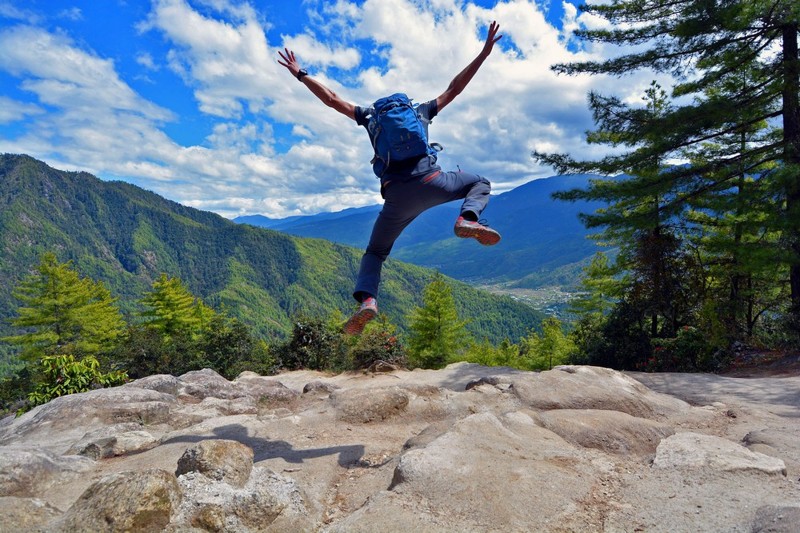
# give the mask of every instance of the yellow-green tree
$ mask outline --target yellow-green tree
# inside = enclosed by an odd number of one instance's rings
[[[140,302],[147,308],[142,314],[146,320],[146,326],[157,331],[166,339],[171,339],[177,337],[197,338],[207,328],[215,314],[213,310],[192,294],[179,278],[170,278],[164,273],[152,284],[152,289]]]
[[[437,272],[430,283],[425,288],[423,294],[423,306],[415,308],[410,314],[408,344],[409,364],[425,368],[441,368],[450,359],[454,359],[465,347],[468,337],[464,327],[466,322],[459,319],[452,292],[443,275]]]
[[[564,333],[562,324],[556,317],[549,317],[542,322],[542,335],[534,331],[521,342],[521,352],[527,363],[527,370],[547,370],[567,362],[576,349],[575,343]]]
[[[22,359],[31,362],[50,355],[70,354],[79,358],[109,353],[119,341],[125,331],[125,322],[108,289],[101,283],[79,275],[69,263],[60,263],[53,253],[45,253],[36,269],[15,288],[14,295],[22,303],[12,321],[12,325],[25,331],[21,334],[7,337],[2,340],[22,347]]]

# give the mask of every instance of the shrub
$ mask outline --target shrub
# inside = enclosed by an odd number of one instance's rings
[[[88,391],[94,388],[103,388],[124,384],[128,379],[127,373],[120,371],[114,371],[107,373],[101,373],[99,369],[99,362],[92,356],[87,356],[81,360],[75,360],[73,355],[45,356],[41,361],[43,381],[37,385],[36,389],[28,395],[29,407],[40,405],[60,396]]]

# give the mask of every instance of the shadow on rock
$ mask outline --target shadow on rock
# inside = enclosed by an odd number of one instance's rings
[[[219,427],[213,430],[214,436],[188,435],[171,438],[162,442],[162,444],[170,444],[183,442],[194,443],[211,439],[224,439],[237,441],[247,446],[253,450],[255,463],[266,460],[279,458],[289,463],[298,464],[302,463],[306,460],[332,455],[338,455],[338,465],[346,468],[362,465],[362,458],[366,448],[362,445],[347,445],[305,449],[295,449],[291,443],[281,440],[273,440],[256,436],[251,436],[247,428],[239,424],[233,424]]]

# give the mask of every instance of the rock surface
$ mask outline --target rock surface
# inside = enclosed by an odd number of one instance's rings
[[[231,382],[208,370],[173,376],[153,376],[119,387],[59,398],[18,418],[0,421],[0,509],[4,527],[11,531],[228,531],[232,532],[471,531],[800,531],[800,378],[740,379],[684,374],[625,374],[595,367],[561,367],[541,374],[460,363],[438,371],[401,371],[332,375],[304,370],[265,378],[247,371]]]

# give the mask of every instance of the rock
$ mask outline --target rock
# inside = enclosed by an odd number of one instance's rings
[[[367,423],[389,419],[403,412],[409,403],[409,395],[398,387],[389,388],[378,388],[363,390],[348,390],[336,391],[331,397],[336,408],[340,419],[347,422],[360,423]]]
[[[62,453],[79,440],[88,432],[111,424],[132,423],[143,425],[166,423],[170,421],[170,407],[175,403],[175,397],[161,392],[129,386],[120,386],[59,397],[24,414],[0,431],[0,445],[7,445],[17,441],[37,441],[50,448]]]
[[[191,472],[180,476],[178,480],[185,496],[184,501],[173,522],[172,530],[183,531],[190,526],[206,531],[265,532],[310,531],[315,529],[301,491],[297,483],[266,468],[256,467],[244,487],[238,487]]]
[[[509,378],[504,376],[487,376],[468,382],[464,390],[470,390],[477,387],[484,385],[488,385],[497,387],[503,385],[510,385]]]
[[[96,460],[141,452],[157,447],[160,441],[148,432],[140,429],[139,424],[130,424],[114,425],[87,433],[82,439],[71,447],[66,453],[76,455],[83,455]]]
[[[635,380],[621,373],[606,368],[583,366],[562,366],[549,371],[510,378],[513,392],[523,404],[531,408],[543,410],[566,409],[592,409],[623,412],[635,417],[657,419],[683,412],[690,408],[687,403],[670,396],[654,392]]]
[[[85,531],[98,531],[119,532],[126,531],[149,532],[162,532],[170,522],[173,514],[179,507],[181,500],[180,488],[175,477],[166,471],[156,469],[136,472],[125,472],[106,476],[88,488],[55,524],[54,530],[66,532]]]
[[[254,399],[250,397],[243,397],[231,399],[223,399],[211,397],[205,397],[197,408],[197,412],[216,413],[214,416],[232,416],[244,414],[257,414],[259,410]]]
[[[688,432],[674,434],[660,442],[653,463],[653,468],[707,468],[719,471],[753,471],[762,472],[773,475],[786,475],[786,469],[783,461],[760,453],[753,452],[738,444],[719,437]]]
[[[612,454],[644,456],[653,454],[662,439],[675,433],[674,429],[668,425],[641,418],[637,418],[618,411],[590,410],[557,410],[542,413],[539,418],[543,425],[569,442],[578,446],[598,449]]]
[[[178,395],[181,397],[189,397],[199,400],[209,397],[228,399],[239,398],[247,395],[246,393],[216,372],[210,369],[205,369],[201,370],[188,372],[178,378],[179,382]]]
[[[341,388],[333,384],[320,381],[313,381],[306,384],[303,388],[303,394],[312,393],[319,393],[330,394],[336,390]]]
[[[237,487],[243,487],[249,478],[253,467],[254,454],[252,449],[236,440],[204,440],[188,449],[179,460],[176,472],[176,477],[191,472],[196,472],[218,481],[222,481]]]
[[[46,450],[26,450],[5,448],[0,450],[0,496],[37,496],[55,483],[67,481],[94,468],[94,461],[88,458],[76,456],[60,456]]]
[[[385,361],[379,360],[370,365],[367,372],[378,373],[387,373],[396,371],[400,368],[398,366]]]
[[[752,533],[796,533],[800,528],[800,507],[796,506],[766,506],[758,509],[751,529]]]
[[[179,379],[171,375],[158,374],[142,378],[126,384],[126,386],[158,391],[167,394],[174,396],[178,396],[179,384]]]
[[[46,530],[45,526],[63,514],[60,510],[39,499],[12,497],[0,497],[0,517],[2,517],[2,531],[28,532],[42,529]]]
[[[266,378],[259,376],[244,375],[237,378],[235,385],[241,393],[250,397],[259,403],[273,405],[277,403],[286,403],[291,402],[297,398],[298,394],[287,387],[277,380]]]
[[[581,453],[552,432],[537,426],[528,415],[511,416],[507,424],[491,413],[481,413],[466,417],[426,444],[408,449],[401,457],[389,489],[372,496],[365,505],[327,530],[331,532],[470,531],[550,531],[575,509],[575,503],[586,498],[593,482],[594,467],[581,457]],[[558,485],[558,490],[546,489]]]

